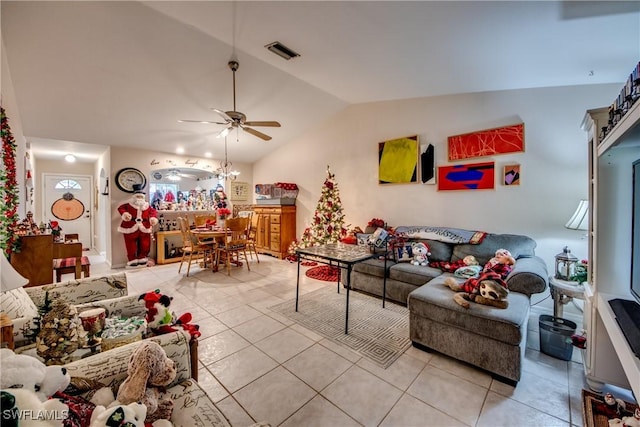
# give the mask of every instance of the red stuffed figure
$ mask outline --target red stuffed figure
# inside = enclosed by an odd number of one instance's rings
[[[199,331],[199,325],[190,324],[192,317],[191,313],[185,313],[176,319],[174,315],[169,308],[172,298],[166,295],[161,294],[157,288],[155,291],[151,291],[141,295],[138,300],[144,300],[146,310],[146,314],[145,318],[150,329],[153,333],[158,335],[167,333],[182,329],[190,333],[193,338],[197,338],[202,334]]]
[[[127,266],[147,265],[148,259],[148,255],[150,250],[152,227],[158,223],[157,212],[145,199],[145,194],[142,190],[142,186],[136,184],[134,187],[134,193],[129,202],[123,204],[118,207],[118,211],[121,216],[122,221],[117,230],[123,234],[128,258]]]

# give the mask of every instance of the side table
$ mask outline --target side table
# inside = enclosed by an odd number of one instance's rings
[[[14,346],[13,325],[11,320],[5,313],[0,313],[0,319],[1,341],[3,347],[6,342],[6,345],[9,349],[14,350],[15,346]]]
[[[563,306],[573,300],[573,297],[584,301],[584,286],[580,283],[561,280],[551,276],[549,280],[551,295],[554,302],[554,317],[562,317],[563,313]]]

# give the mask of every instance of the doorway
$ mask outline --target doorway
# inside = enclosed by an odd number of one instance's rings
[[[72,175],[52,174],[44,173],[43,178],[44,187],[43,192],[44,196],[42,217],[44,222],[58,221],[62,230],[62,234],[77,234],[84,249],[92,249],[92,217],[93,177],[88,175]]]

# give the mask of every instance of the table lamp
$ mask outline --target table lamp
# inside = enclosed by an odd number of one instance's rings
[[[0,291],[4,292],[18,288],[24,286],[29,283],[29,279],[26,278],[16,271],[5,256],[3,253],[0,257]]]
[[[566,228],[574,230],[588,230],[589,214],[589,204],[588,200],[580,200],[577,208],[569,220],[565,225]]]

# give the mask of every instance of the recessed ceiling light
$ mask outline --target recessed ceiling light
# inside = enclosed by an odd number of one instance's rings
[[[66,162],[72,163],[76,161],[76,157],[72,154],[66,154],[64,158]]]
[[[205,151],[204,156],[208,158],[212,157],[212,153],[210,152],[206,152]]]
[[[179,154],[183,154],[184,152],[184,148],[180,147],[179,146],[176,150],[176,153]]]

